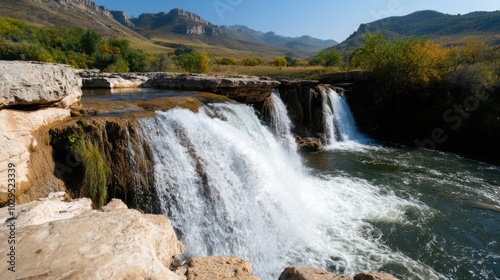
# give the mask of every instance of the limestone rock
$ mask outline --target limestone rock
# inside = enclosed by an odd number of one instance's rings
[[[227,280],[231,279],[238,280],[258,280],[259,278],[252,276],[251,272],[252,268],[252,264],[237,257],[198,257],[188,260],[184,266],[187,270],[186,272],[187,280]]]
[[[28,164],[30,160],[31,153],[37,150],[39,144],[33,136],[32,132],[43,126],[70,116],[70,110],[58,108],[48,108],[40,110],[27,112],[23,111],[9,110],[5,109],[0,111],[0,205],[4,204],[7,200],[7,195],[8,187],[7,182],[8,170],[8,163],[13,163],[15,166],[16,178],[16,196],[20,195],[30,188],[31,184],[28,177],[30,172]]]
[[[386,273],[372,272],[368,272],[370,273],[361,273],[354,276],[354,280],[397,280],[399,279],[390,274]]]
[[[81,87],[82,83],[80,78],[76,76],[72,68],[67,65],[33,62],[11,61],[0,61],[0,109],[8,107],[16,106],[16,108],[29,107],[58,107],[67,108],[80,105],[81,96],[82,94]]]
[[[279,278],[279,280],[352,280],[352,277],[342,276],[336,276],[331,273],[327,271],[315,268],[309,267],[287,267],[282,273]]]
[[[280,85],[280,82],[273,80],[261,79],[257,77],[248,76],[228,77],[220,77],[201,74],[187,74],[175,75],[170,73],[156,74],[146,83],[151,87],[170,89],[184,90],[205,91],[220,94],[228,97],[240,102],[249,103],[253,103],[266,100],[270,96],[274,88]]]
[[[269,97],[274,89],[281,84],[279,81],[266,79],[250,76],[238,76],[234,77],[214,76],[203,74],[158,73],[120,73],[118,74],[102,73],[95,71],[77,71],[78,75],[83,78],[83,88],[121,88],[130,87],[157,88],[177,90],[198,91],[210,92],[226,96],[240,102],[249,103],[253,103],[263,101]]]
[[[16,212],[21,213],[16,221],[16,268],[15,277],[19,279],[29,278],[34,279],[165,279],[180,280],[186,278],[172,272],[169,268],[174,256],[182,253],[183,247],[178,240],[169,220],[164,215],[143,215],[139,211],[115,207],[121,203],[114,201],[110,211],[86,210],[90,204],[90,200],[80,200],[72,202],[58,202],[56,198],[17,206]],[[9,235],[8,227],[0,227],[0,238],[6,241]],[[0,275],[8,275],[8,262],[0,262]],[[36,217],[41,210],[46,213],[52,209],[54,213],[45,215],[39,219],[33,219],[28,223],[28,217]],[[0,255],[7,255],[7,246],[1,246]],[[63,215],[72,212],[75,216],[68,218]],[[81,209],[81,213],[76,213],[71,209]],[[82,210],[82,204],[86,204],[86,208]],[[7,209],[1,209],[3,214]]]
[[[82,84],[83,88],[105,88],[109,89],[118,88],[133,88],[140,87],[150,79],[146,74],[124,73],[117,74],[107,73],[102,73],[95,71],[78,71],[77,73],[82,79]]]

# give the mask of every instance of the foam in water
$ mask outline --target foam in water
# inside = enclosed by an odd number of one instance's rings
[[[239,256],[253,263],[254,273],[263,279],[276,279],[285,267],[292,265],[313,266],[344,274],[376,270],[387,263],[396,262],[426,279],[437,278],[434,272],[400,253],[392,251],[371,234],[373,229],[369,221],[405,222],[404,214],[406,210],[429,211],[423,205],[401,199],[392,194],[383,194],[379,188],[359,179],[344,177],[319,177],[311,175],[303,166],[297,153],[284,147],[281,140],[259,121],[252,108],[239,104],[212,104],[208,113],[201,110],[198,114],[182,109],[175,109],[165,112],[158,112],[155,118],[141,119],[144,131],[151,141],[154,151],[156,187],[161,200],[164,213],[170,218],[186,247],[186,254],[192,256],[216,255]]]

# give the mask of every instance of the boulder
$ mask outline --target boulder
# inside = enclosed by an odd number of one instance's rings
[[[298,145],[299,149],[299,151],[304,152],[319,152],[324,150],[325,148],[324,146],[319,139],[315,138],[301,138],[300,136],[296,136],[296,141]]]
[[[361,273],[354,276],[354,280],[398,280],[398,278],[397,278],[392,275],[387,273],[374,272],[371,272],[367,273]]]
[[[48,199],[16,206],[16,211],[19,215],[14,221],[16,227],[15,232],[15,275],[8,269],[10,264],[5,261],[0,262],[0,273],[4,276],[12,275],[19,279],[164,279],[180,280],[186,278],[173,272],[169,268],[175,255],[182,254],[183,246],[178,240],[169,220],[164,215],[145,215],[136,210],[127,209],[123,202],[115,200],[102,211],[90,210],[91,202],[88,198],[67,202],[63,202],[60,194]],[[3,226],[0,230],[0,238],[7,241],[10,234],[8,227]],[[9,252],[6,246],[0,246],[0,254],[6,256]],[[6,213],[7,209],[1,209],[2,214]]]
[[[282,273],[279,278],[279,280],[352,280],[352,277],[342,276],[336,276],[331,273],[327,271],[315,268],[309,267],[287,267]]]
[[[0,205],[4,205],[7,200],[8,190],[8,164],[11,163],[15,165],[15,175],[16,186],[15,193],[17,197],[24,193],[30,188],[32,183],[29,178],[31,172],[29,164],[32,154],[36,152],[42,144],[37,141],[32,133],[43,126],[66,118],[70,116],[70,110],[58,108],[47,108],[35,111],[21,111],[5,109],[0,110]]]
[[[0,61],[0,109],[11,107],[20,108],[60,107],[62,108],[77,107],[80,105],[82,93],[81,89],[82,83],[81,78],[78,77],[70,66],[66,65],[47,63],[16,61]]]
[[[258,280],[259,278],[252,276],[251,272],[252,268],[252,264],[246,261],[236,257],[199,257],[195,258],[192,258],[185,263],[183,267],[179,268],[185,270],[184,274],[186,275],[188,280],[227,280],[231,279],[238,280]]]

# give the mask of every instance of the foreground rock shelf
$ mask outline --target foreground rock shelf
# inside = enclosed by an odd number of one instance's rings
[[[184,280],[220,279],[255,280],[260,279],[252,275],[252,264],[237,257],[195,257],[183,262],[182,257],[184,246],[178,239],[169,220],[163,215],[143,214],[136,210],[129,209],[121,200],[114,199],[100,210],[93,210],[91,200],[87,198],[68,200],[67,194],[60,192],[50,194],[48,198],[20,205],[16,209],[18,216],[13,220],[16,228],[15,260],[15,272],[8,271],[12,266],[7,261],[0,262],[0,271],[3,276],[14,273],[17,280],[26,278],[35,279],[147,279]],[[339,276],[319,269],[304,267],[289,267],[280,275],[279,280],[366,280],[370,279],[381,280],[395,280],[393,276],[383,273],[362,273],[353,277]],[[5,226],[0,229],[0,239],[8,240],[11,231]],[[10,217],[6,208],[0,208],[0,220],[5,221]],[[1,246],[0,253],[3,257],[7,255],[6,246]]]

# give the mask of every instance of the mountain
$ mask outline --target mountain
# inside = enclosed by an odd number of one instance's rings
[[[277,35],[273,32],[265,33],[253,30],[247,27],[239,25],[233,26],[218,26],[211,23],[197,15],[181,9],[174,9],[167,13],[163,12],[154,14],[148,13],[143,13],[139,17],[133,18],[127,20],[121,12],[112,12],[116,20],[129,27],[139,33],[164,45],[174,47],[180,43],[188,41],[195,42],[200,42],[208,45],[224,47],[235,50],[260,52],[264,55],[289,55],[301,58],[306,58],[311,56],[320,50],[337,44],[337,42],[330,40],[324,40],[313,38],[309,36],[304,36],[296,38]]]
[[[334,48],[346,52],[353,51],[356,47],[361,46],[361,36],[367,33],[373,33],[383,32],[386,38],[390,40],[397,38],[414,36],[419,37],[427,36],[430,39],[439,41],[445,44],[463,44],[469,37],[478,37],[486,41],[491,44],[500,44],[500,11],[490,12],[475,12],[463,15],[451,15],[429,10],[415,12],[406,16],[394,17],[389,17],[369,23],[360,25],[357,31],[344,41]]]
[[[142,38],[141,35],[125,27],[114,19],[110,11],[106,7],[99,6],[90,0],[0,0],[0,16],[21,19],[29,22],[52,27],[57,26],[90,28],[109,36],[132,36]]]
[[[105,35],[123,38],[130,40],[133,47],[145,50],[149,52],[167,52],[177,47],[191,47],[199,51],[206,51],[211,53],[215,56],[236,57],[236,58],[257,56],[268,59],[278,56],[288,55],[300,58],[307,58],[315,55],[317,51],[336,44],[334,40],[321,40],[306,36],[293,38],[277,35],[271,32],[265,33],[257,31],[241,26],[220,26],[214,25],[197,15],[180,9],[174,9],[167,13],[163,12],[155,14],[143,13],[139,17],[129,18],[121,11],[113,11],[90,0],[0,0],[0,17],[10,17],[49,27],[79,27],[93,29]]]

